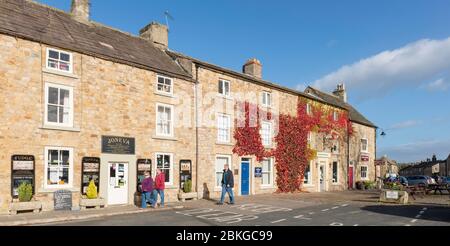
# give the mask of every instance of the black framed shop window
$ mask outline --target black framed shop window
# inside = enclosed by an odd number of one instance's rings
[[[180,163],[180,189],[183,190],[184,190],[184,183],[189,180],[193,181],[192,180],[192,161],[190,160],[181,160]]]
[[[152,169],[151,163],[152,163],[151,159],[138,159],[137,162],[137,183],[136,181],[137,187],[137,192],[140,193],[140,188],[141,184],[145,177],[144,175],[146,171],[150,172],[150,176],[151,174],[151,167]]]
[[[97,192],[99,192],[100,188],[100,182],[99,184],[100,174],[100,158],[96,157],[83,157],[82,160],[81,190],[82,195],[86,195],[86,192],[88,187],[91,180],[94,180],[94,182],[97,188]]]
[[[11,196],[14,198],[18,198],[18,187],[23,183],[31,184],[33,189],[32,194],[35,195],[35,157],[31,155],[13,155],[11,158]]]

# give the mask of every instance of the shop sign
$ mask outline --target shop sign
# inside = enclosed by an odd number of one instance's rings
[[[138,159],[137,162],[137,171],[140,172],[151,171],[151,159]]]
[[[361,157],[361,161],[369,161],[369,155],[365,154],[362,154]]]
[[[255,167],[255,177],[257,178],[261,178],[262,176],[262,167]]]
[[[102,136],[102,153],[111,154],[115,154],[134,155],[135,153],[135,140],[136,139],[132,138],[113,136]]]

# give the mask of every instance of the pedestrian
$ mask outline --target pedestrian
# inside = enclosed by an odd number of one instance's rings
[[[165,180],[165,173],[161,171],[162,170],[158,168],[156,171],[155,184],[155,188],[153,192],[154,193],[155,205],[157,204],[158,197],[158,193],[159,195],[161,200],[160,205],[161,208],[164,207],[164,198]]]
[[[222,187],[221,199],[218,205],[223,205],[226,193],[228,193],[230,201],[230,204],[234,205],[232,204],[236,203],[234,201],[233,189],[234,185],[234,179],[232,171],[229,169],[229,165],[225,163],[224,167],[222,179],[221,183]]]
[[[153,180],[151,176],[149,171],[146,171],[144,174],[144,179],[142,182],[142,195],[141,208],[145,209],[147,206],[147,202],[149,202],[154,209],[155,205],[155,201],[153,198],[153,191],[154,189]]]

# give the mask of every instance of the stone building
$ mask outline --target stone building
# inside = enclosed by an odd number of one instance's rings
[[[375,126],[348,104],[334,96],[314,90],[306,93],[293,90],[262,79],[262,63],[253,58],[244,64],[242,73],[229,70],[170,50],[167,27],[153,22],[140,30],[140,35],[136,36],[90,21],[89,0],[73,0],[71,14],[27,0],[1,0],[0,6],[0,76],[0,213],[6,213],[20,182],[33,182],[36,199],[42,202],[44,210],[54,210],[54,193],[64,189],[72,194],[72,208],[77,208],[87,180],[94,179],[98,185],[100,194],[111,205],[136,203],[138,179],[144,170],[162,169],[166,176],[166,202],[176,202],[182,180],[182,172],[190,171],[193,183],[192,189],[201,197],[218,198],[221,172],[224,164],[229,164],[235,176],[237,196],[276,192],[276,163],[273,158],[258,162],[254,156],[238,157],[232,150],[235,142],[233,138],[236,102],[246,100],[277,113],[296,115],[298,99],[307,100],[308,104],[319,104],[337,112],[349,111],[356,135],[344,136],[332,141],[322,134],[311,134],[308,143],[318,151],[317,160],[312,161],[307,169],[303,189],[311,191],[324,191],[343,190],[353,186],[356,179],[374,180]],[[274,148],[275,123],[262,121],[262,141],[267,149]],[[36,178],[32,179],[24,173],[31,167]]]
[[[425,161],[424,161],[407,166],[399,171],[400,175],[404,176],[425,175],[430,177],[434,175],[444,176],[448,176],[449,171],[448,167],[449,159],[445,160],[438,160],[436,156],[437,155],[433,155],[431,159],[429,158]]]
[[[381,157],[383,158],[378,159],[375,161],[376,173],[376,177],[382,178],[383,179],[388,177],[390,173],[391,174],[395,174],[398,175],[399,173],[399,169],[396,161],[390,159],[386,156]]]

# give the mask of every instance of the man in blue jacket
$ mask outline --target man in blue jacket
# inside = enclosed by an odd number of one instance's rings
[[[229,169],[229,165],[225,163],[224,167],[222,179],[221,183],[222,185],[222,190],[221,199],[218,205],[223,205],[226,193],[230,194],[229,195],[230,200],[230,204],[234,205],[234,198],[233,191],[234,183],[234,179],[232,171]]]

